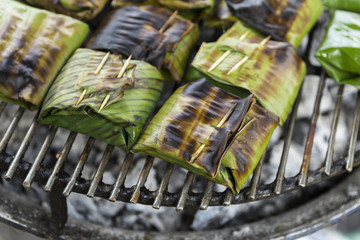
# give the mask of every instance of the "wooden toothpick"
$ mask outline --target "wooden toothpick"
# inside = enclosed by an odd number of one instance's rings
[[[245,56],[242,60],[232,67],[230,70],[227,74],[228,75],[229,75],[237,69],[247,61],[248,61],[249,57],[250,56]]]
[[[260,42],[260,45],[264,45],[262,46],[266,45],[271,38],[270,34],[269,36],[268,36]]]
[[[93,73],[98,74],[99,74],[104,65],[108,58],[110,54],[110,51],[108,51],[106,55],[105,55],[100,63],[97,68],[95,72]]]
[[[75,106],[78,106],[84,98],[87,91],[88,90],[84,89],[80,97],[79,98],[79,99]]]
[[[235,103],[224,116],[221,120],[217,125],[217,127],[221,127],[228,119],[231,114],[232,114],[235,109],[237,105],[237,103]],[[197,150],[192,156],[190,160],[190,163],[193,163],[206,146],[205,144],[201,144],[201,145]]]
[[[162,34],[171,23],[177,15],[178,14],[178,10],[177,10],[172,13],[172,14],[167,20],[158,32],[161,34]]]
[[[111,95],[106,95],[106,96],[102,103],[100,107],[99,112],[105,107],[109,100],[110,96]]]
[[[117,78],[121,78],[125,72],[128,66],[133,55],[131,53],[130,55],[122,67],[118,75],[117,74]]]
[[[241,41],[245,40],[245,38],[249,35],[250,31],[249,29],[241,35],[239,39]]]

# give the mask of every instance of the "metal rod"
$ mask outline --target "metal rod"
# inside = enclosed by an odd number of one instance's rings
[[[286,167],[289,151],[291,145],[291,141],[293,136],[294,129],[297,113],[301,99],[302,85],[300,89],[299,94],[294,104],[292,112],[290,118],[289,122],[289,126],[287,130],[287,134],[285,138],[283,149],[282,153],[279,167],[277,173],[275,184],[274,192],[275,194],[279,194],[281,193]]]
[[[5,149],[12,135],[20,120],[22,116],[25,111],[25,109],[21,107],[19,107],[12,120],[3,137],[1,141],[0,142],[0,152],[3,152]]]
[[[258,187],[261,176],[261,173],[264,160],[264,154],[263,154],[258,164],[255,169],[251,182],[249,197],[249,198],[253,200],[256,199],[257,187]]]
[[[348,156],[346,160],[346,170],[349,172],[351,172],[353,168],[354,159],[356,147],[356,143],[358,134],[360,118],[360,91],[358,91],[356,108],[354,117],[351,135],[348,153]]]
[[[230,206],[232,202],[233,196],[233,194],[231,190],[230,189],[226,189],[225,194],[225,195],[223,203],[224,206]]]
[[[30,187],[32,183],[37,170],[39,169],[40,164],[43,160],[53,140],[55,135],[58,128],[53,126],[51,126],[48,134],[37,156],[34,161],[34,162],[23,183],[23,185],[25,188],[29,188]]]
[[[123,185],[126,178],[126,175],[133,159],[134,155],[135,154],[129,153],[128,153],[125,158],[124,162],[122,166],[116,181],[114,185],[114,187],[111,193],[109,200],[115,202],[120,191],[121,186]]]
[[[148,156],[145,163],[138,180],[134,191],[131,197],[130,202],[135,203],[137,203],[140,196],[141,188],[142,187],[143,187],[146,180],[151,169],[154,159],[154,157]]]
[[[96,190],[97,187],[99,183],[102,178],[107,165],[111,155],[114,149],[114,146],[112,145],[107,145],[107,147],[104,152],[102,159],[94,177],[91,183],[90,187],[88,191],[87,196],[92,197],[94,197]]]
[[[320,111],[320,107],[321,101],[323,94],[323,92],[325,85],[326,76],[324,70],[321,75],[317,93],[316,99],[309,129],[306,141],[303,160],[300,172],[300,175],[299,186],[305,187],[307,184],[309,167],[311,158],[311,155],[316,128],[316,126],[317,122]]]
[[[81,155],[80,156],[79,160],[73,174],[72,175],[70,179],[63,192],[64,197],[68,197],[70,194],[74,186],[79,175],[80,174],[87,159],[95,141],[96,140],[92,137],[89,137],[87,142]]]
[[[213,188],[215,184],[213,181],[208,181],[204,194],[203,198],[202,198],[200,206],[200,210],[207,210],[208,207],[212,196],[213,190]]]
[[[0,116],[1,116],[4,110],[7,105],[7,103],[5,102],[1,102],[0,105]]]
[[[335,138],[337,130],[337,127],[341,111],[342,100],[343,98],[344,85],[340,85],[338,89],[337,96],[337,98],[335,110],[332,122],[331,129],[328,146],[325,159],[325,173],[330,176],[332,166],[334,151],[335,142]]]
[[[176,211],[180,212],[183,211],[185,204],[186,201],[188,197],[188,193],[190,189],[192,182],[194,178],[194,173],[193,173],[189,171],[187,174],[184,184],[183,188],[182,189],[180,197],[176,207]]]
[[[174,165],[170,163],[168,163],[166,168],[165,173],[160,184],[158,191],[157,190],[157,195],[155,199],[153,204],[153,208],[158,209],[160,209],[161,204],[163,197],[164,191],[167,190],[170,178],[174,168]]]
[[[38,113],[34,118],[17,152],[11,164],[4,177],[7,180],[11,180],[18,166],[20,161],[23,157],[29,145],[34,134],[38,123],[37,124]]]
[[[59,172],[71,149],[74,141],[76,137],[77,133],[71,131],[65,143],[61,153],[57,160],[53,170],[44,188],[45,191],[51,191],[51,189]]]

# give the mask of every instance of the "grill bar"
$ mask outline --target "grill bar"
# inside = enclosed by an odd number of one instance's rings
[[[213,189],[215,184],[213,181],[208,181],[207,184],[204,194],[204,198],[203,196],[200,206],[200,210],[206,210],[208,208],[210,201],[210,199],[213,193]]]
[[[121,185],[122,187],[125,181],[126,175],[128,171],[134,156],[132,153],[129,153],[125,158],[124,162],[121,168],[120,172],[116,181],[110,197],[109,200],[115,202],[117,199],[118,195],[120,191]]]
[[[320,113],[320,108],[321,100],[322,98],[325,85],[326,75],[324,71],[321,74],[318,90],[316,98],[313,112],[309,129],[307,137],[306,142],[303,161],[301,168],[299,184],[300,186],[305,187],[307,183],[308,179],[308,174],[311,157],[311,153],[313,145],[315,134],[317,121]]]
[[[164,192],[167,188],[169,184],[170,178],[174,168],[174,165],[170,163],[168,163],[166,168],[165,173],[163,177],[158,190],[157,195],[154,201],[153,208],[158,209],[160,208],[163,197]]]
[[[94,197],[97,187],[99,183],[102,178],[107,165],[112,153],[114,149],[114,146],[112,145],[107,145],[107,147],[104,152],[102,159],[95,174],[90,186],[87,196],[92,197]]]
[[[5,102],[1,102],[0,105],[0,116],[1,116],[3,112],[7,105],[7,103]]]
[[[96,140],[92,137],[89,137],[87,142],[81,155],[78,162],[73,174],[72,175],[70,179],[63,192],[64,197],[68,197],[70,194],[76,182],[76,180],[81,172],[85,163],[88,158],[90,152],[95,141]]]
[[[185,180],[184,185],[182,189],[180,197],[176,207],[176,211],[180,212],[184,210],[185,203],[188,197],[188,193],[189,191],[194,178],[194,173],[190,172],[188,172]]]
[[[329,143],[326,154],[325,161],[325,173],[330,176],[332,166],[334,151],[335,141],[335,137],[336,135],[338,122],[340,117],[342,101],[343,99],[344,85],[342,85],[338,87],[337,98],[335,110],[331,127],[331,130],[329,139]]]
[[[57,160],[56,164],[46,184],[44,188],[44,190],[49,192],[52,188],[58,173],[59,173],[60,169],[67,158],[77,134],[78,133],[72,132],[71,131],[60,155]]]
[[[54,138],[58,128],[56,127],[51,126],[49,132],[37,156],[34,161],[34,162],[23,183],[23,186],[27,188],[29,188],[31,185],[35,176],[36,172],[39,168],[40,164],[43,160]]]
[[[23,158],[26,151],[34,134],[37,127],[37,123],[38,113],[34,118],[17,152],[7,172],[4,177],[7,180],[11,180],[14,175],[17,168],[21,159]]]
[[[130,200],[130,202],[135,203],[137,203],[139,199],[140,195],[140,191],[141,189],[144,185],[150,171],[154,160],[154,157],[148,156],[145,163],[138,180],[134,191]]]
[[[233,195],[230,189],[228,189],[225,191],[225,195],[223,203],[224,206],[230,206],[232,202],[233,196]]]
[[[22,116],[25,111],[25,109],[21,107],[19,107],[12,120],[0,143],[0,152],[3,152],[5,149],[8,143],[16,128]]]
[[[261,173],[263,165],[264,160],[264,156],[263,154],[253,174],[253,176],[251,180],[251,185],[249,194],[249,198],[253,200],[256,199],[257,190],[261,176]]]
[[[355,151],[356,147],[356,142],[358,134],[360,119],[360,91],[359,93],[358,91],[356,108],[354,117],[353,124],[350,141],[348,155],[346,162],[346,170],[349,172],[351,172],[353,168]]]
[[[294,104],[293,109],[291,114],[288,128],[283,147],[280,163],[277,174],[276,179],[275,188],[274,190],[275,194],[280,194],[282,190],[282,186],[283,184],[286,166],[291,142],[293,135],[295,123],[297,112],[301,101],[302,85],[299,91],[299,94]]]

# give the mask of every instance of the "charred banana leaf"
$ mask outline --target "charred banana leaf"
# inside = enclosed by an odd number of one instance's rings
[[[89,30],[86,24],[66,16],[55,14],[44,10],[40,10],[12,0],[2,0],[0,3],[0,100],[6,101],[22,106],[31,110],[35,110],[40,106],[51,83],[65,62],[71,55],[76,48],[80,46],[87,35]]]
[[[324,6],[336,9],[360,13],[360,1],[358,0],[322,0]]]
[[[321,0],[256,0],[258,1],[250,0],[226,0],[230,9],[234,15],[259,31],[266,35],[270,35],[273,39],[288,42],[297,48],[306,34],[310,31],[313,26],[322,12],[322,5]]]
[[[199,36],[199,31],[197,25],[179,16],[172,17],[172,12],[166,9],[152,6],[139,7],[134,6],[130,6],[112,11],[104,20],[87,47],[97,50],[109,50],[114,53],[129,56],[132,54],[133,59],[142,60],[146,61],[158,68],[161,68],[169,72],[176,80],[180,81],[183,75],[189,55]]]
[[[214,86],[204,79],[186,85],[178,89],[168,100],[152,120],[138,141],[133,147],[132,151],[151,155],[181,166],[191,171],[230,188],[235,192],[239,191],[242,185],[251,174],[250,169],[260,160],[255,158],[261,156],[271,134],[278,122],[277,117],[264,111],[257,111],[258,106],[254,107],[255,100],[252,96],[242,99]],[[245,132],[250,141],[241,143],[237,140],[242,138]],[[239,147],[247,150],[242,155],[232,151]],[[243,159],[244,155],[252,159]],[[255,130],[260,130],[265,132],[260,133]],[[252,125],[245,124],[246,121]],[[224,166],[224,156],[226,161]]]
[[[168,8],[174,10],[180,11],[180,15],[193,21],[198,21],[205,17],[213,8],[215,4],[215,0],[194,0],[190,1],[186,0],[142,0],[137,1],[127,0],[112,0],[112,7],[117,8],[135,4],[139,6],[142,5],[148,5],[150,4],[156,6],[160,6]]]
[[[122,147],[127,150],[134,144],[147,120],[152,113],[163,89],[163,76],[155,67],[143,61],[133,60],[126,66],[119,55],[108,55],[104,53],[88,49],[78,49],[64,67],[54,82],[47,95],[40,114],[40,123],[51,124],[89,135],[102,140],[110,144]],[[126,70],[122,76],[118,76],[122,69]]]
[[[237,20],[237,19],[230,11],[227,5],[225,0],[220,0],[219,4],[216,7],[210,16],[206,19],[205,24],[205,26],[209,27],[213,27],[217,28],[226,29],[230,28]]]
[[[219,83],[233,86],[248,90],[253,94],[264,108],[280,117],[280,124],[283,124],[291,110],[306,72],[306,65],[296,53],[295,49],[287,42],[269,41],[258,36],[259,34],[253,31],[248,31],[241,23],[237,23],[230,29],[215,43],[211,43],[203,44],[194,59],[192,66],[201,72]]]
[[[46,9],[50,11],[63,14],[79,19],[83,21],[88,21],[96,17],[101,11],[105,6],[109,0],[21,0],[28,3],[34,6]]]
[[[315,55],[318,60],[330,76],[340,84],[350,84],[360,88],[360,61],[359,63],[360,55],[360,14],[338,10],[334,11],[326,33],[320,46]]]

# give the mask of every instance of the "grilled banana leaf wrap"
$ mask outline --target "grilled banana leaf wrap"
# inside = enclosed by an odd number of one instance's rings
[[[293,47],[289,43],[276,41],[269,41],[264,44],[264,39],[258,36],[256,32],[251,31],[247,33],[247,37],[243,40],[239,40],[247,31],[243,24],[238,22],[214,43],[209,43],[203,44],[192,62],[192,66],[216,82],[236,88],[239,87],[252,93],[263,107],[269,111],[279,116],[281,125],[285,122],[295,100],[303,80],[306,73],[306,65],[298,55]],[[224,55],[229,50],[229,54],[216,68],[209,70],[216,61]],[[235,71],[231,71],[235,66]],[[236,67],[239,62],[240,66]]]
[[[36,7],[37,7],[46,9],[50,11],[63,14],[79,19],[83,21],[88,21],[94,18],[103,10],[105,6],[110,0],[21,0]]]
[[[143,7],[129,6],[115,10],[108,14],[90,41],[88,47],[95,50],[109,50],[113,53],[129,56],[132,54],[132,59],[143,60],[170,73],[173,78],[180,81],[183,75],[190,54],[199,36],[199,30],[197,25],[177,15],[169,24],[165,24],[172,14],[170,10],[149,5]],[[159,32],[163,28],[164,30]]]
[[[273,131],[278,124],[278,117],[256,105],[254,97],[250,95],[246,98],[240,98],[213,85],[204,79],[189,83],[177,89],[175,93],[171,96],[151,121],[138,141],[133,147],[132,151],[151,155],[181,166],[191,171],[230,188],[234,192],[238,192],[249,177],[264,152]]]
[[[123,76],[119,79],[118,74],[122,68],[123,62],[120,56],[111,54],[97,75],[95,72],[105,55],[105,53],[88,49],[78,49],[64,67],[52,85],[47,95],[40,113],[40,122],[57,126],[69,129],[73,131],[89,135],[113,145],[119,146],[127,150],[134,144],[148,119],[154,109],[163,89],[164,81],[162,74],[153,66],[143,61],[131,60]],[[110,96],[108,101],[100,112],[100,108],[108,94]],[[80,100],[84,90],[86,90],[84,98]]]
[[[81,45],[88,33],[89,29],[86,24],[66,16],[55,14],[44,10],[40,10],[12,0],[0,0],[0,100],[17,104],[28,109],[33,110],[39,108],[51,83],[66,61],[77,48]]]
[[[135,0],[137,1],[130,0],[112,0],[112,8],[118,8],[130,5],[135,5],[139,6],[144,5],[148,5],[161,6],[173,10],[178,10],[180,15],[190,20],[194,21],[198,21],[204,18],[213,8],[215,4],[215,0],[193,0],[191,1],[185,0]]]
[[[311,29],[318,19],[322,12],[322,4],[321,0],[226,0],[231,11],[236,17],[245,22],[265,35],[270,35],[273,39],[281,41],[286,41],[293,45],[296,49],[298,47],[303,39]]]
[[[321,64],[329,75],[339,84],[351,84],[360,89],[360,14],[339,10],[333,11],[333,13],[326,33],[315,55],[317,59]]]
[[[358,0],[322,0],[324,6],[331,8],[348,11],[360,13],[360,1]]]

